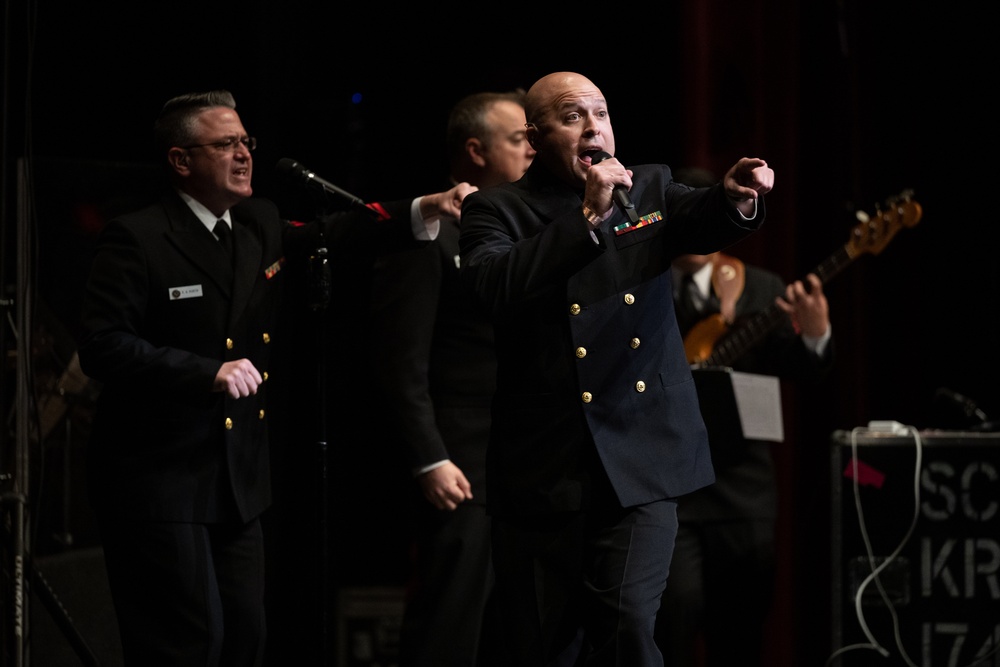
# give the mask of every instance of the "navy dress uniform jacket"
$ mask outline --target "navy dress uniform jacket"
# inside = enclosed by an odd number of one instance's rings
[[[231,269],[220,244],[177,194],[169,191],[158,203],[108,222],[93,261],[82,317],[85,335],[78,352],[83,372],[102,384],[88,448],[88,485],[92,500],[105,516],[147,520],[191,522],[248,521],[260,515],[272,501],[266,396],[273,348],[280,335],[277,328],[286,261],[300,261],[321,242],[320,231],[333,247],[365,247],[376,238],[391,243],[414,243],[409,221],[409,200],[382,206],[386,224],[368,224],[376,216],[351,213],[331,216],[317,224],[298,226],[283,221],[273,203],[262,199],[248,199],[230,209],[236,259]],[[248,358],[265,379],[256,394],[236,400],[211,389],[221,362]]]
[[[762,198],[755,219],[746,222],[728,201],[721,185],[697,189],[673,182],[667,165],[634,166],[631,197],[644,224],[633,226],[617,207],[593,237],[581,210],[582,192],[552,178],[538,160],[519,181],[470,194],[463,203],[461,242],[462,276],[491,309],[495,329],[498,369],[491,438],[487,454],[488,508],[491,514],[530,514],[587,509],[602,470],[623,508],[679,496],[714,481],[706,431],[674,312],[670,259],[681,253],[707,254],[731,245],[757,229],[765,216]]]
[[[263,375],[267,372],[280,296],[282,272],[267,273],[269,265],[280,270],[282,227],[276,207],[262,200],[246,200],[231,210],[237,261],[230,269],[221,246],[180,197],[172,193],[153,206],[107,223],[94,261],[82,320],[88,333],[79,350],[82,371],[102,383],[88,451],[88,484],[96,504],[104,511],[131,518],[192,522],[213,522],[238,517],[245,522],[259,515],[271,503],[265,381],[256,394],[236,401],[211,389],[221,362],[247,357]]]

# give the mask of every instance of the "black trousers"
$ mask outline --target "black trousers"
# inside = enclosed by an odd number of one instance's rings
[[[135,667],[258,667],[263,661],[266,630],[264,604],[264,548],[260,521],[256,519],[246,524],[204,524],[102,519],[99,523],[111,593],[119,623],[125,666]]]
[[[400,667],[471,667],[488,665],[496,649],[491,645],[495,625],[490,618],[490,599],[494,583],[490,549],[490,523],[484,505],[465,502],[452,511],[435,509],[421,497],[413,502],[420,503],[421,519],[414,547],[415,569],[400,634]]]
[[[681,522],[673,555],[671,574],[657,621],[657,639],[668,667],[696,667],[701,664],[711,667],[761,667],[764,629],[772,601],[775,577],[774,562],[774,520],[729,520]]]
[[[677,526],[676,501],[664,500],[641,506],[528,517],[493,517],[493,548],[500,622],[504,633],[505,664],[527,667],[549,667],[557,665],[660,667],[663,660],[654,640],[655,618],[666,583]]]

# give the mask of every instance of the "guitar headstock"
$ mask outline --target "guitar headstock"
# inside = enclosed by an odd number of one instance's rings
[[[864,252],[876,255],[882,251],[901,227],[914,227],[922,218],[922,209],[919,203],[913,200],[911,190],[905,190],[899,195],[889,199],[881,206],[877,208],[874,217],[860,211],[856,214],[861,223],[853,228],[846,249],[852,259]]]

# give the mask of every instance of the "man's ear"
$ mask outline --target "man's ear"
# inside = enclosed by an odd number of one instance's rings
[[[181,148],[176,147],[169,149],[167,156],[168,162],[174,170],[179,173],[187,173],[189,166],[189,157],[187,151]]]
[[[483,144],[479,139],[474,137],[466,139],[465,149],[473,163],[480,167],[484,167],[486,164],[486,159],[484,156]]]
[[[539,138],[539,130],[536,124],[530,122],[525,124],[525,136],[530,146],[537,151]]]

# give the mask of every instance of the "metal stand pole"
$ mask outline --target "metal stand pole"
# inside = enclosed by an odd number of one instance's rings
[[[320,246],[310,258],[310,292],[309,305],[317,320],[317,331],[320,360],[317,366],[317,393],[318,397],[317,416],[317,464],[319,472],[318,486],[319,574],[320,585],[319,594],[320,641],[319,662],[320,667],[329,667],[333,665],[330,653],[329,554],[329,499],[328,452],[326,414],[326,392],[327,376],[326,351],[328,344],[326,337],[325,316],[331,293],[331,279],[327,248],[321,235]]]

